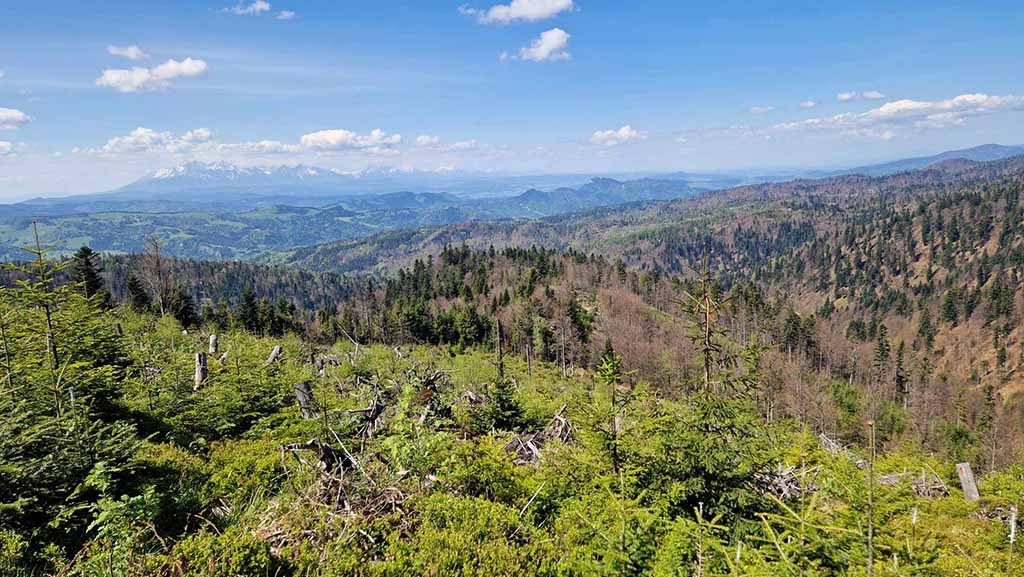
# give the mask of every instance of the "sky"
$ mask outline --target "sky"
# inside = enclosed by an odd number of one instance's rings
[[[383,168],[510,174],[752,170],[843,167],[989,143],[1024,144],[1024,4],[1018,2],[799,2],[645,0],[466,0],[370,1],[314,0],[39,1],[0,1],[0,201],[113,190],[158,168],[194,161],[256,165],[309,164],[344,171]]]

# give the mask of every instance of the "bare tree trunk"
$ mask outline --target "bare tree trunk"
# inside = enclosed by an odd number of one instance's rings
[[[957,471],[959,476],[966,501],[971,502],[979,500],[980,496],[973,472],[969,463],[964,462],[957,464]]]
[[[207,353],[197,352],[195,355],[194,389],[197,390],[208,381]]]
[[[269,366],[273,364],[278,358],[282,352],[282,348],[280,345],[276,345],[267,359],[264,366]]]
[[[212,356],[217,354],[218,350],[218,336],[215,334],[211,334],[209,338],[208,354]]]

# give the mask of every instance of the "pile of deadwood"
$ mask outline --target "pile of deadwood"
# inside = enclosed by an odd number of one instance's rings
[[[508,439],[504,446],[505,450],[512,454],[514,463],[519,465],[534,464],[539,462],[545,445],[553,441],[568,443],[573,439],[573,427],[571,423],[564,415],[567,406],[563,405],[550,420],[542,430],[527,434],[517,434]]]
[[[775,470],[756,474],[755,479],[762,491],[783,500],[800,499],[810,494],[815,493],[821,489],[815,482],[815,478],[820,470],[820,466],[806,467],[785,466],[780,463]],[[918,472],[907,472],[887,474],[877,477],[877,484],[884,486],[897,486],[908,482],[912,491],[916,496],[924,498],[935,498],[949,495],[949,489],[942,479],[933,471],[922,470]],[[867,462],[859,458],[844,445],[822,433],[818,438],[822,447],[830,453],[845,456],[862,469],[867,468]]]
[[[948,496],[950,492],[948,487],[939,475],[929,468],[928,470],[923,469],[917,472],[906,471],[881,475],[877,477],[877,483],[882,486],[898,486],[908,481],[911,489],[915,496],[923,498],[936,498]],[[867,461],[856,456],[850,451],[848,447],[822,433],[818,436],[822,447],[829,453],[843,455],[855,463],[858,468],[866,469],[868,465]]]
[[[356,375],[333,385],[338,392],[356,395],[367,400],[363,407],[351,409],[334,409],[322,406],[310,381],[298,382],[293,389],[303,419],[324,421],[324,434],[308,441],[285,444],[281,448],[282,463],[289,477],[302,478],[303,498],[287,506],[313,508],[330,517],[338,518],[340,527],[344,527],[350,518],[394,518],[398,524],[413,522],[404,509],[406,500],[412,495],[423,493],[441,481],[433,475],[418,475],[402,469],[372,447],[371,440],[397,415],[403,389],[413,387],[414,421],[421,426],[451,426],[454,403],[471,407],[486,405],[489,401],[483,394],[469,391],[458,397],[453,396],[450,375],[445,371],[413,362],[395,378],[385,378],[379,375]],[[563,405],[541,430],[510,435],[504,447],[517,465],[537,464],[546,446],[554,442],[572,442],[573,426],[565,414],[567,407]],[[285,505],[275,502],[256,532],[277,551],[295,542],[294,528],[283,526],[281,519],[295,517],[279,509]],[[315,372],[329,382],[330,367],[341,364],[335,355],[314,354],[307,357]],[[364,547],[374,546],[370,535],[353,536]],[[341,420],[346,431],[356,433],[343,439],[334,429]],[[396,351],[398,359],[405,358]]]

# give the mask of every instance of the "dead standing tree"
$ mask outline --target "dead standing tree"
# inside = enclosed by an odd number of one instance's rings
[[[158,238],[150,235],[145,241],[144,249],[139,266],[138,277],[142,282],[156,302],[160,315],[164,316],[174,288],[170,273],[167,269],[167,260],[162,253],[162,246]]]

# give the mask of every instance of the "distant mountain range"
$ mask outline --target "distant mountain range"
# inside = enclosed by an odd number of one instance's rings
[[[585,183],[592,177],[578,174],[511,176],[448,172],[438,172],[392,169],[378,169],[349,173],[313,166],[243,167],[230,164],[190,162],[178,166],[161,169],[116,190],[61,198],[39,198],[0,207],[4,213],[26,216],[51,216],[114,211],[132,212],[245,211],[258,207],[281,205],[324,207],[354,198],[407,192],[444,194],[456,197],[493,198],[513,196],[531,188],[546,189],[577,186]]]
[[[53,199],[37,199],[0,207],[0,258],[19,258],[30,235],[31,220],[38,221],[46,239],[69,251],[85,243],[101,251],[124,252],[138,251],[147,235],[160,235],[171,253],[182,256],[218,259],[264,259],[305,246],[363,237],[389,231],[502,219],[537,219],[630,203],[683,199],[717,190],[733,191],[752,184],[859,174],[871,176],[889,175],[952,161],[992,161],[1024,154],[1023,146],[984,145],[974,148],[827,173],[818,172],[768,175],[693,173],[683,172],[627,179],[573,175],[550,175],[511,177],[408,171],[388,169],[349,174],[313,166],[241,167],[229,164],[188,163],[160,170],[115,191]]]
[[[726,239],[738,247],[733,253],[737,259],[758,258],[778,248],[764,244],[757,236],[766,229],[794,246],[802,243],[800,227],[835,214],[856,215],[863,207],[876,208],[878,197],[896,202],[919,196],[961,192],[989,183],[1019,183],[1024,176],[1024,155],[997,161],[978,162],[957,158],[941,160],[924,168],[878,176],[848,174],[819,179],[805,179],[742,186],[681,199],[600,207],[584,211],[528,220],[472,221],[443,226],[384,231],[373,235],[299,248],[286,255],[283,263],[298,269],[344,273],[377,273],[391,271],[438,253],[447,245],[466,245],[475,250],[535,245],[557,250],[573,249],[620,259],[633,266],[657,266],[671,271],[700,259],[703,239]]]
[[[1024,145],[1018,146],[1009,146],[994,144],[986,144],[970,148],[950,151],[934,155],[904,159],[886,163],[856,167],[829,173],[829,175],[854,174],[862,174],[870,176],[883,176],[900,172],[924,168],[948,160],[961,159],[979,162],[987,162],[1001,160],[1017,156],[1024,155]]]
[[[491,197],[466,197],[443,193],[402,191],[381,194],[351,195],[336,203],[320,206],[266,203],[267,196],[260,196],[261,202],[224,199],[223,182],[270,181],[296,179],[320,182],[334,177],[309,168],[267,171],[218,168],[211,171],[187,167],[181,170],[163,171],[139,183],[132,191],[111,193],[117,200],[101,199],[51,205],[30,202],[13,205],[13,210],[0,210],[0,258],[16,259],[24,254],[21,248],[31,240],[31,221],[37,221],[48,244],[58,243],[61,251],[72,251],[84,243],[103,252],[133,252],[141,249],[147,235],[160,236],[168,252],[178,256],[211,259],[268,259],[275,253],[324,242],[361,237],[384,231],[429,226],[442,226],[474,220],[531,219],[632,202],[685,198],[700,192],[682,181],[647,179],[624,181],[598,177],[580,186],[543,190],[532,188],[515,196]],[[186,181],[193,187],[176,197],[171,191],[155,192],[169,183]],[[209,201],[188,202],[181,199],[210,184]],[[146,188],[153,190],[148,199],[140,190]],[[195,205],[190,211],[179,209]]]

